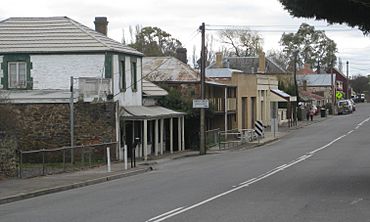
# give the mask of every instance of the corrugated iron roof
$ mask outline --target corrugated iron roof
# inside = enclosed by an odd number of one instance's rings
[[[225,57],[224,59],[225,63],[228,68],[240,70],[247,74],[253,74],[257,73],[259,65],[259,57]],[[288,72],[282,68],[275,63],[270,59],[266,57],[265,72],[267,74],[284,74]],[[216,67],[216,63],[214,61],[208,68],[212,69]]]
[[[67,17],[12,17],[0,22],[0,53],[45,53],[68,52],[102,52],[111,51],[137,55],[142,56],[143,54],[132,48],[124,45],[119,42],[109,38],[102,34]]]
[[[165,96],[168,95],[168,92],[162,88],[147,80],[143,79],[142,81],[142,85],[143,95],[149,97]]]
[[[297,75],[297,81],[300,86],[302,86],[304,85],[304,81],[306,81],[307,86],[317,86],[315,87],[324,86],[331,86],[332,83],[331,78],[331,74],[309,74],[305,75]],[[335,75],[333,75],[333,82],[335,82]]]
[[[170,82],[200,82],[200,75],[196,71],[186,64],[174,57],[143,57],[143,76],[150,81],[157,82],[161,82],[165,81]]]
[[[125,107],[121,110],[120,115],[121,116],[125,119],[130,120],[140,120],[149,119],[166,118],[184,116],[185,114],[186,113],[174,111],[160,106],[152,106],[148,107],[144,106],[128,106],[126,107]]]
[[[222,78],[227,77],[225,78],[230,78],[232,77],[232,73],[242,73],[242,71],[241,70],[226,68],[207,68],[206,71],[206,76],[212,78]]]

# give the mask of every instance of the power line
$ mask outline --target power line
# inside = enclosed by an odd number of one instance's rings
[[[211,31],[233,30],[238,30],[243,31],[243,30],[259,32],[266,32],[270,33],[277,32],[295,32],[298,30],[296,29],[292,29],[293,27],[295,28],[298,26],[290,25],[253,25],[249,26],[245,25],[206,25],[206,30]],[[331,28],[328,26],[314,26],[316,31],[337,32],[349,32],[354,31],[354,29],[348,28]],[[284,27],[282,28],[275,28],[277,27]],[[316,29],[319,28],[321,29]]]

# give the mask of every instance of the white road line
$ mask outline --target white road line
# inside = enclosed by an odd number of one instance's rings
[[[175,212],[180,210],[184,208],[185,207],[181,207],[173,210],[160,215],[152,218],[146,221],[147,222],[152,222],[160,218],[168,215]]]
[[[240,182],[239,186],[242,185],[249,183],[255,180],[257,178],[253,178],[249,180],[241,183]]]
[[[257,177],[241,183],[237,186],[233,186],[233,188],[227,191],[217,195],[195,204],[185,208],[181,207],[163,214],[159,216],[153,218],[145,222],[159,222],[175,216],[205,204],[219,198],[249,186],[250,185],[258,182],[275,174],[299,163],[313,156],[313,154],[331,146],[336,142],[340,140],[354,132],[354,130],[352,130],[337,138],[325,145],[312,151],[311,151],[295,160],[277,167]],[[370,117],[359,123],[358,127],[362,126],[364,123],[370,120]]]

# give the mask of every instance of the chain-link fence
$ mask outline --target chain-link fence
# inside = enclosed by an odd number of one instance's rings
[[[26,178],[38,176],[79,170],[104,165],[107,163],[107,148],[109,148],[111,159],[116,156],[117,142],[109,142],[111,143],[106,143],[90,145],[86,145],[70,147],[64,147],[52,149],[47,149],[24,151],[18,149],[19,161],[18,174],[20,178]]]

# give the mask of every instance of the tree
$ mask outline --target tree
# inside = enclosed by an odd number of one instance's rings
[[[293,72],[293,64],[289,64],[290,60],[288,56],[284,51],[278,50],[269,50],[267,53],[267,57],[269,58],[275,63],[282,68],[290,72]]]
[[[137,27],[137,33],[133,34],[132,28],[130,28],[130,34],[131,36],[135,35],[135,42],[128,45],[134,48],[141,52],[146,56],[174,56],[176,52],[176,49],[182,47],[182,43],[178,40],[174,38],[168,33],[164,31],[157,27],[150,27],[141,28],[139,32]]]
[[[320,71],[321,68],[326,68],[331,66],[333,61],[335,62],[336,58],[335,54],[337,51],[336,43],[328,37],[326,36],[324,31],[315,30],[314,26],[311,26],[303,22],[300,27],[296,33],[283,33],[279,43],[284,47],[283,51],[287,54],[287,58],[293,58],[294,51],[298,51],[298,55],[297,62],[300,67],[304,64],[311,64],[312,67],[316,67]]]
[[[246,56],[253,56],[258,54],[258,52],[262,50],[263,39],[258,33],[247,30],[241,30],[227,29],[219,32],[220,41],[223,47],[223,54],[229,56],[235,56],[239,57]]]
[[[350,79],[350,84],[353,90],[357,93],[362,93],[366,91],[370,91],[370,88],[368,78],[364,76],[358,75],[359,76],[355,76],[351,81]]]
[[[345,23],[352,27],[358,26],[360,30],[362,30],[364,34],[368,34],[370,31],[370,4],[369,0],[338,0],[334,1],[330,0],[279,0],[287,11],[295,17],[314,18],[318,20],[326,20],[330,23],[338,23],[340,24]]]

